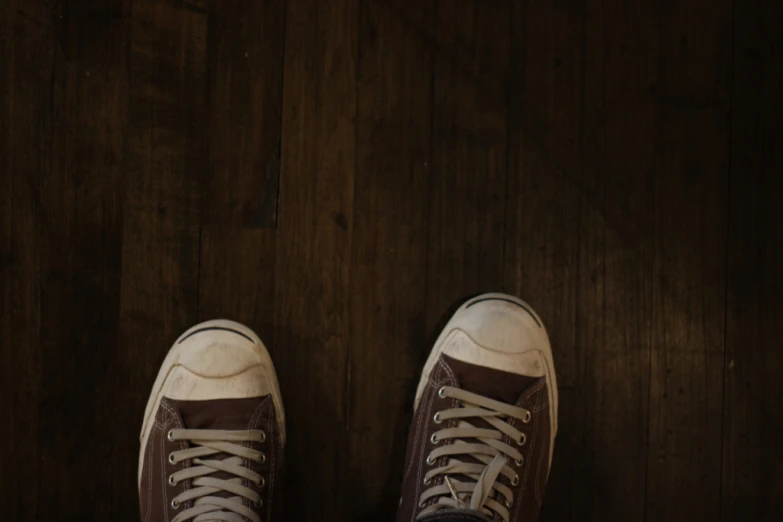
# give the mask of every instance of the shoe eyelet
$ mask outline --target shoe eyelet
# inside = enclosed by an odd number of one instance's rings
[[[175,464],[174,455],[173,453],[170,453],[168,457],[168,462],[171,464]]]
[[[434,444],[438,444],[439,440],[436,435],[437,434],[433,433],[430,439],[431,443]]]
[[[265,453],[261,452],[260,454],[259,461],[260,464],[264,464],[266,461],[266,457]]]
[[[258,481],[255,482],[256,486],[259,488],[263,488],[265,485],[265,480],[263,476],[261,476]]]
[[[437,424],[439,424],[443,421],[442,420],[440,416],[440,412],[436,412],[433,417],[433,421]]]
[[[426,505],[427,500],[423,500],[419,502],[418,507],[420,508],[424,508]]]
[[[516,444],[519,446],[523,446],[526,442],[527,439],[525,434],[523,433],[521,433],[520,439],[516,440]]]
[[[172,486],[174,486],[178,483],[175,482],[173,474],[168,476],[168,484]]]
[[[173,434],[173,430],[169,430],[167,434],[167,439],[170,441],[174,441]]]
[[[530,422],[532,418],[531,412],[528,410],[527,410],[525,415],[522,420],[522,422],[526,424]]]
[[[435,459],[432,458],[431,455],[427,457],[426,462],[427,464],[431,466],[435,464]]]
[[[446,387],[444,386],[438,390],[438,396],[441,398],[446,398],[445,391],[446,391]]]
[[[518,474],[512,479],[511,483],[512,487],[513,485],[514,487],[519,485],[520,481],[519,475]]]
[[[261,431],[260,436],[260,443],[264,443],[266,440],[266,433],[263,431]]]
[[[426,476],[423,481],[423,485],[427,486],[430,485],[431,481],[431,479],[427,479]]]
[[[263,499],[259,498],[260,499],[256,502],[253,503],[258,507],[264,506],[263,505]]]
[[[507,499],[504,499],[503,503],[507,508],[511,508],[512,506],[512,502]]]
[[[521,467],[524,463],[524,457],[520,458],[522,459],[515,459],[515,461],[514,462],[517,467]]]
[[[174,499],[172,499],[171,504],[170,504],[172,509],[177,510],[180,506],[180,504]]]

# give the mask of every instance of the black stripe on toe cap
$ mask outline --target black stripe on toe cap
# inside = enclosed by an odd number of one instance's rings
[[[249,337],[243,333],[236,330],[230,328],[220,327],[214,326],[216,327],[207,327],[196,330],[187,335],[186,337],[180,340],[178,344],[180,344],[189,338],[196,334],[206,331],[217,330],[222,331],[226,331],[234,333],[243,337],[249,341],[255,344],[255,342]]]
[[[526,311],[535,321],[539,328],[543,327],[537,318],[531,310],[519,303],[513,300],[505,298],[495,297],[488,297],[486,298],[481,298],[474,301],[467,305],[466,309],[478,303],[488,301],[502,301],[510,303],[517,306],[522,309]]]

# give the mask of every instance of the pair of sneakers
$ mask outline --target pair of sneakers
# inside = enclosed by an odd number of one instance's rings
[[[397,522],[531,522],[537,520],[550,467],[557,424],[557,388],[550,344],[541,319],[524,301],[506,294],[484,294],[462,304],[439,336],[424,367],[417,390],[409,438]],[[281,473],[286,436],[284,409],[275,370],[266,348],[252,329],[224,319],[202,323],[183,333],[170,350],[160,370],[146,408],[141,435],[138,480],[141,517],[144,522],[181,522],[192,521],[261,522],[281,520]]]

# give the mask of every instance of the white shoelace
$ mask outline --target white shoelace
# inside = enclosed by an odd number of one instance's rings
[[[183,522],[191,520],[195,522],[219,521],[230,522],[245,522],[245,518],[253,522],[261,522],[260,516],[254,511],[243,504],[243,500],[247,499],[257,506],[261,505],[262,499],[256,491],[242,485],[243,478],[260,486],[264,485],[264,477],[242,465],[245,459],[260,463],[266,460],[264,453],[240,444],[248,442],[265,442],[265,433],[260,430],[210,430],[174,429],[168,432],[169,440],[189,440],[193,447],[173,452],[169,455],[169,462],[173,465],[192,458],[191,466],[174,473],[168,478],[170,486],[191,478],[193,488],[185,491],[172,500],[171,507],[177,510],[185,502],[193,500],[193,507],[179,513],[173,518],[172,522]],[[217,472],[226,472],[236,477],[227,480],[207,476]],[[225,453],[233,456],[220,460],[206,460],[205,457]],[[229,492],[236,496],[228,498],[213,496],[217,492]]]
[[[428,485],[438,476],[444,476],[443,483],[425,490],[420,497],[419,506],[423,508],[428,501],[436,500],[420,513],[418,519],[441,509],[470,509],[480,511],[490,516],[497,512],[505,522],[509,522],[509,510],[513,501],[512,489],[499,480],[505,476],[513,487],[519,483],[519,475],[511,464],[518,468],[524,464],[523,456],[517,448],[526,444],[526,435],[507,422],[512,418],[527,424],[531,418],[531,411],[513,406],[458,388],[444,386],[437,392],[442,399],[448,397],[460,401],[460,407],[437,412],[433,420],[438,423],[452,419],[459,419],[456,427],[445,428],[432,434],[431,442],[436,446],[427,456],[427,464],[436,467],[440,458],[447,457],[445,464],[429,470],[424,476],[424,484]],[[495,429],[479,428],[464,420],[468,418],[482,419]],[[466,455],[480,462],[464,462]],[[513,446],[503,441],[506,436],[511,437]],[[467,481],[458,481],[455,476],[468,477]],[[446,440],[452,440],[452,444],[439,444]],[[461,439],[474,439],[470,443]]]

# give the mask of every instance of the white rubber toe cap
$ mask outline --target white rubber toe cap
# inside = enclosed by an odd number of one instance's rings
[[[170,349],[160,369],[147,404],[140,436],[140,464],[144,454],[152,423],[159,405],[163,397],[176,400],[205,400],[250,398],[271,395],[274,403],[282,444],[285,445],[285,416],[277,376],[267,349],[255,333],[244,325],[229,320],[213,320],[196,325],[181,335]],[[141,463],[139,469],[139,482],[141,471]]]
[[[553,426],[556,431],[557,388],[551,347],[546,330],[541,320],[528,304],[516,297],[498,293],[489,293],[471,299],[461,306],[447,324],[435,344],[425,366],[418,388],[414,408],[418,403],[432,370],[442,354],[467,363],[531,377],[545,377],[548,385]]]
[[[274,384],[269,378],[271,371],[264,363],[263,357],[254,344],[229,331],[208,331],[189,338],[177,345],[181,353],[178,359],[164,379],[161,390],[163,396],[179,400],[211,400],[215,399],[256,397],[272,394],[274,390]]]
[[[549,343],[546,331],[538,318],[530,308],[517,299],[500,294],[488,294],[469,301],[454,315],[444,331],[449,330],[443,341],[442,352],[455,358],[470,363],[528,376],[543,376],[543,351],[549,350]]]

